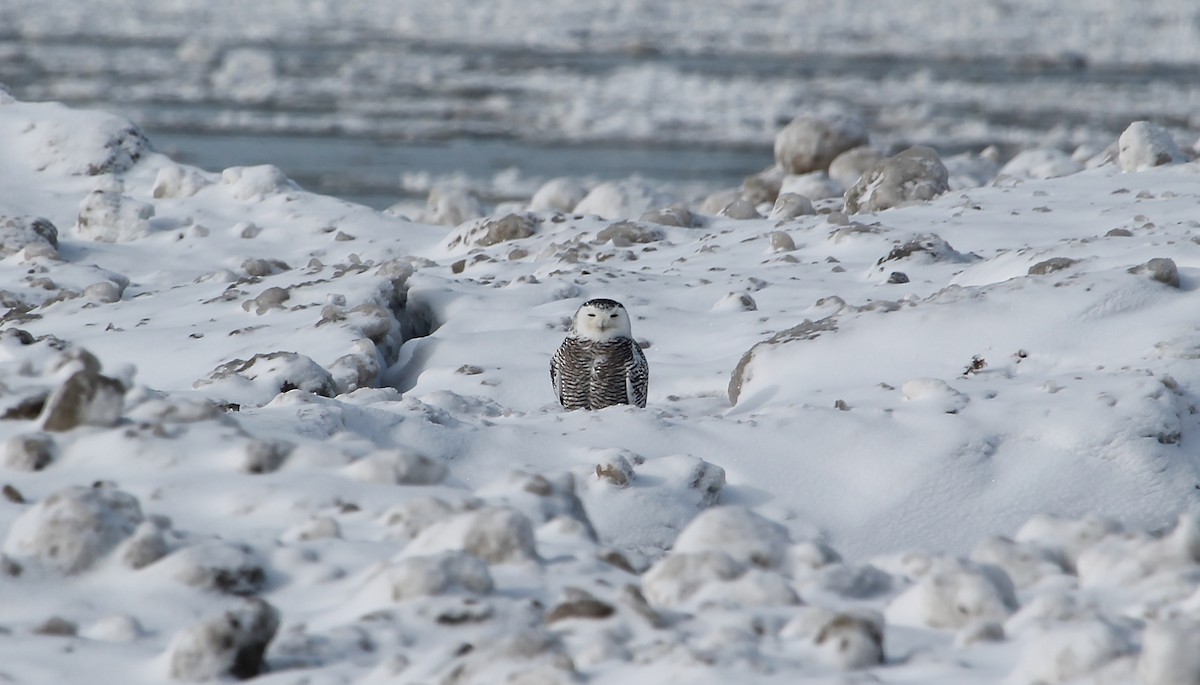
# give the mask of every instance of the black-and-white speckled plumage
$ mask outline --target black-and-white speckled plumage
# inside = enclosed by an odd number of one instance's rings
[[[584,303],[575,314],[570,332],[552,358],[550,365],[550,375],[558,399],[567,410],[584,409],[595,410],[614,405],[625,404],[646,407],[649,372],[646,357],[631,335],[628,315],[621,304],[608,299],[594,299]]]

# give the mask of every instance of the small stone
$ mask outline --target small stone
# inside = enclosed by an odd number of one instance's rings
[[[116,425],[123,411],[125,387],[120,381],[101,375],[89,368],[72,374],[49,398],[43,411],[43,428],[48,431],[58,432],[70,430],[81,425],[108,427]]]
[[[271,473],[279,469],[289,456],[294,448],[292,443],[282,440],[262,440],[254,439],[247,444],[242,469],[245,473],[256,474]]]
[[[14,470],[27,471],[39,471],[50,465],[54,458],[55,446],[52,436],[40,433],[13,436],[6,444],[6,465]]]
[[[771,251],[776,253],[793,251],[797,248],[791,236],[783,231],[772,231],[769,235]]]
[[[75,623],[56,616],[48,619],[41,624],[32,629],[32,633],[39,635],[61,637],[72,637],[78,634],[78,627]]]
[[[887,283],[892,284],[902,284],[910,282],[909,277],[905,273],[896,271],[890,274],[887,280]]]
[[[1066,269],[1078,263],[1078,260],[1062,257],[1057,257],[1048,259],[1033,265],[1028,270],[1028,275],[1043,275]]]

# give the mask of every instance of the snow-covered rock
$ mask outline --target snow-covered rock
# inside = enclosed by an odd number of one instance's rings
[[[1132,122],[1120,136],[1118,142],[1119,149],[1118,158],[1121,169],[1127,172],[1134,172],[1157,166],[1183,162],[1187,159],[1170,133],[1160,126],[1144,121]]]
[[[592,188],[588,193],[573,209],[576,214],[595,215],[607,220],[614,220],[635,218],[650,210],[668,206],[674,202],[673,198],[657,191],[644,184],[631,181],[612,182],[606,181]]]
[[[826,171],[837,156],[848,150],[865,145],[868,141],[867,129],[859,119],[846,115],[824,117],[800,114],[775,135],[774,149],[776,163],[788,174],[804,174],[815,171]]]
[[[874,212],[933,199],[949,189],[949,175],[937,152],[928,147],[916,146],[901,152],[878,163],[860,178],[857,183],[845,193],[845,209],[847,213]]]
[[[570,212],[580,203],[587,194],[587,188],[581,181],[571,178],[555,178],[543,184],[533,195],[528,208],[533,211],[547,211]]]
[[[35,504],[14,521],[8,531],[3,550],[13,558],[30,560],[64,573],[75,574],[90,569],[134,533],[144,518],[138,500],[130,494],[108,487],[77,487],[58,491]]]
[[[1084,166],[1066,153],[1060,150],[1052,148],[1041,148],[1021,151],[999,169],[998,175],[1023,179],[1046,179],[1067,176],[1083,170]]]
[[[939,629],[958,630],[977,622],[1003,622],[1017,607],[1013,586],[1006,574],[999,568],[958,563],[939,564],[933,572],[923,576],[911,587],[898,596],[887,608],[886,615],[889,622],[906,625],[919,625]]]
[[[711,551],[723,552],[743,565],[775,570],[786,568],[788,558],[787,553],[790,543],[789,534],[784,527],[742,507],[732,506],[717,506],[700,513],[680,534],[674,545],[673,553],[695,553]]]
[[[808,197],[790,192],[779,194],[768,216],[772,221],[786,221],[801,216],[807,216],[815,214],[815,210],[811,201]]]
[[[155,215],[154,206],[113,191],[97,190],[86,196],[80,204],[75,227],[75,232],[82,237],[102,242],[116,243],[130,241],[145,237],[153,231],[149,220]]]
[[[230,677],[242,680],[253,678],[265,670],[265,651],[279,629],[280,619],[279,611],[263,600],[254,598],[237,607],[196,623],[175,636],[169,648],[169,674],[172,679],[190,682],[201,682],[226,679]]]

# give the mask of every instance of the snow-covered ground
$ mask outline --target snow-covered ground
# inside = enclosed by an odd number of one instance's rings
[[[0,511],[0,680],[17,683],[142,683],[257,675],[257,683],[560,683],[583,682],[1194,683],[1200,607],[1200,421],[1196,416],[1200,350],[1200,166],[1151,127],[1135,127],[1108,153],[1077,160],[1043,149],[998,170],[989,159],[907,152],[842,194],[830,178],[772,173],[688,206],[630,181],[587,188],[565,180],[478,219],[466,194],[434,194],[430,204],[380,212],[303,191],[270,165],[199,171],[154,151],[136,124],[110,114],[0,97],[0,438],[5,444]],[[546,365],[576,307],[590,296],[623,301],[651,366],[649,407],[565,413],[553,399]],[[802,126],[779,157],[795,165]],[[895,193],[910,194],[903,206],[879,209]]]

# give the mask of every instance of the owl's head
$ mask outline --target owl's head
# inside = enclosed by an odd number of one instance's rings
[[[595,341],[604,341],[621,337],[632,338],[630,317],[623,305],[613,300],[600,298],[589,300],[582,304],[575,314],[572,325],[572,333],[577,337]]]

